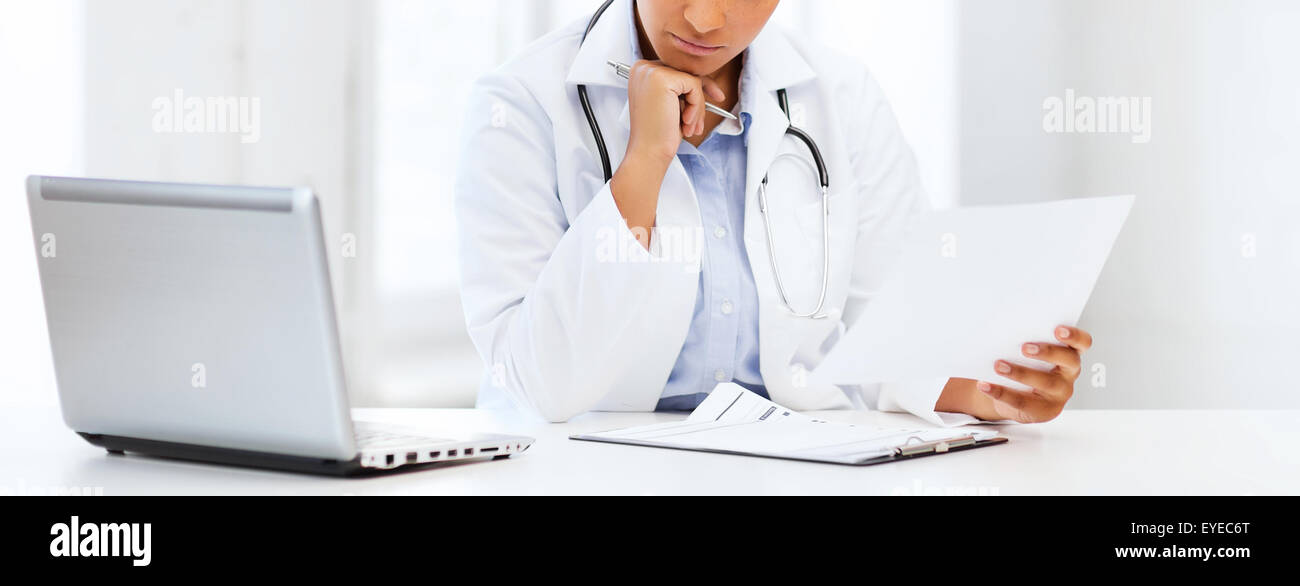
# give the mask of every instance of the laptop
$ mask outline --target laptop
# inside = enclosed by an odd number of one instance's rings
[[[503,434],[441,439],[416,430],[353,422],[348,400],[318,202],[311,189],[183,184],[34,176],[26,180],[31,220],[61,407],[65,423],[89,442],[116,454],[128,453],[323,474],[352,475],[441,462],[508,457],[527,450],[534,439]]]

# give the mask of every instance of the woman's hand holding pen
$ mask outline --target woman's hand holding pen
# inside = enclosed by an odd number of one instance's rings
[[[1059,343],[1029,342],[1021,345],[1022,356],[1047,362],[1054,366],[1048,371],[1017,365],[1005,360],[997,360],[993,366],[997,374],[1031,387],[1027,392],[984,381],[975,381],[968,379],[951,379],[943,391],[935,408],[940,411],[968,413],[987,420],[1009,419],[1024,423],[1049,421],[1059,415],[1073,394],[1074,384],[1081,372],[1082,354],[1092,346],[1092,335],[1076,327],[1058,326],[1053,333]]]
[[[651,157],[659,161],[671,161],[682,139],[700,134],[704,131],[706,97],[719,102],[725,99],[724,91],[714,80],[679,71],[656,61],[641,60],[633,64],[628,81],[628,94],[631,122],[628,155]]]
[[[654,225],[658,194],[664,177],[682,139],[702,133],[705,127],[706,98],[719,102],[725,99],[723,90],[711,79],[682,72],[655,61],[641,60],[632,65],[628,83],[628,95],[630,115],[630,132],[626,155],[611,179],[611,191],[622,215],[643,245],[648,247],[650,230]]]

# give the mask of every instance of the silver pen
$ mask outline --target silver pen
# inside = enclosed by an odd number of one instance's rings
[[[631,66],[611,60],[606,62],[615,70],[615,73],[624,79],[629,79]],[[706,110],[714,113],[727,119],[733,120],[737,120],[736,116],[725,110],[706,101],[705,105]]]

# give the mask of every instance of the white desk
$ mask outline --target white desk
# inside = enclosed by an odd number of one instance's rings
[[[0,414],[0,446],[5,456],[0,471],[0,494],[46,494],[87,489],[107,495],[144,494],[683,494],[1083,494],[1300,494],[1300,411],[1133,411],[1071,410],[1049,424],[1001,427],[1012,440],[1004,445],[941,456],[862,468],[573,441],[566,438],[572,433],[639,425],[683,416],[663,414],[590,413],[565,424],[548,424],[511,413],[450,409],[358,409],[357,419],[398,422],[448,435],[462,430],[518,433],[538,438],[532,450],[506,460],[470,463],[379,477],[343,479],[164,460],[134,455],[111,457],[65,428],[56,407],[4,407]],[[827,420],[888,422],[906,415],[840,411],[816,413]]]

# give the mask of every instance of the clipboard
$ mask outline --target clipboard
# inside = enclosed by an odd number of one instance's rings
[[[569,439],[575,440],[701,452],[833,464],[852,466],[867,466],[963,451],[1003,444],[1009,441],[1008,438],[999,436],[979,439],[970,434],[948,439],[929,441],[917,441],[913,444],[911,437],[902,445],[895,446],[889,454],[875,454],[856,459],[801,456],[787,453],[773,453],[700,447],[631,439],[615,438],[604,436],[597,434],[572,434]]]
[[[1002,444],[1009,441],[995,430],[968,428],[898,427],[828,422],[790,410],[733,383],[718,384],[687,419],[606,431],[571,435],[570,439],[575,440],[746,456],[858,466],[865,466],[951,453]]]

